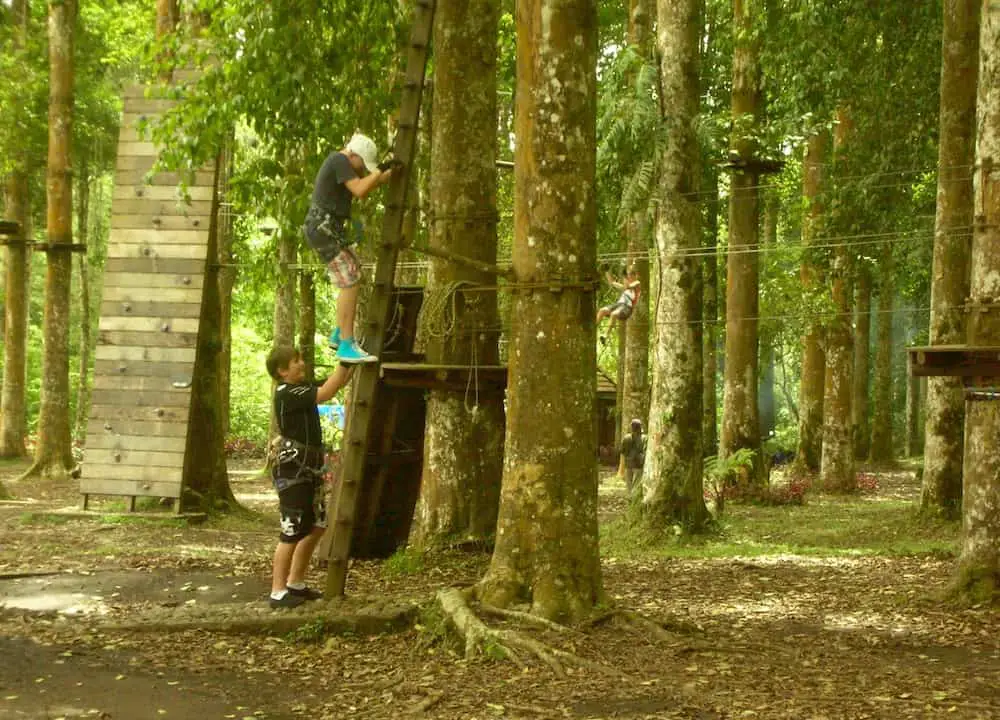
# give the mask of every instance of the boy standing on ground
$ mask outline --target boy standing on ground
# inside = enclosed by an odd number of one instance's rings
[[[624,476],[629,496],[631,496],[633,489],[642,476],[647,441],[643,431],[642,422],[637,418],[630,421],[630,434],[622,439],[620,455],[624,472]]]
[[[388,181],[394,168],[402,166],[396,159],[377,163],[376,144],[365,135],[355,134],[342,150],[331,153],[324,162],[316,178],[311,204],[303,229],[307,241],[327,266],[327,272],[332,282],[339,288],[336,313],[337,324],[330,336],[330,346],[337,351],[337,361],[351,364],[375,362],[376,358],[362,349],[355,339],[354,330],[355,315],[362,276],[360,263],[355,250],[356,238],[348,236],[347,224],[350,220],[352,199],[366,197],[371,190]]]
[[[351,368],[341,364],[319,387],[305,379],[305,363],[298,350],[286,346],[273,349],[266,362],[268,372],[278,383],[274,396],[274,410],[280,434],[275,440],[276,456],[272,465],[272,479],[279,496],[280,533],[273,561],[272,588],[269,603],[272,608],[296,607],[306,601],[321,598],[322,594],[306,586],[304,579],[311,557],[327,525],[326,512],[326,494],[323,487],[323,469],[325,454],[317,404],[328,402],[350,380]]]

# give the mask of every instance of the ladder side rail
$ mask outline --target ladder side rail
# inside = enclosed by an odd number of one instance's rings
[[[411,32],[394,153],[405,165],[399,173],[394,172],[388,186],[386,208],[377,256],[373,293],[366,323],[368,350],[378,357],[385,344],[386,329],[391,319],[391,297],[405,209],[405,200],[417,143],[417,129],[429,47],[433,26],[434,0],[426,0],[415,4],[415,17]],[[354,374],[355,392],[337,495],[334,505],[336,516],[329,531],[333,533],[329,551],[326,597],[343,596],[360,487],[367,460],[370,425],[379,382],[378,363],[361,365]]]

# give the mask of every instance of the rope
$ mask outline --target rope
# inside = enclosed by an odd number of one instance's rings
[[[473,283],[466,281],[453,281],[442,286],[425,289],[425,296],[421,311],[421,326],[424,332],[430,337],[439,339],[449,337],[455,334],[457,323],[457,292],[465,286],[472,286]]]

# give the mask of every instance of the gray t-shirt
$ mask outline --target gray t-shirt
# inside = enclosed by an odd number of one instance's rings
[[[348,180],[358,178],[357,174],[346,155],[339,151],[330,154],[324,162],[317,175],[312,198],[312,205],[339,218],[350,218],[353,195],[345,184]]]

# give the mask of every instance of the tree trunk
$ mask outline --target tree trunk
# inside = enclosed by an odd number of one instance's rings
[[[820,475],[822,485],[831,491],[850,492],[856,488],[852,431],[853,363],[853,335],[851,320],[853,306],[852,255],[846,239],[835,240],[830,277],[830,290],[834,316],[827,324],[826,339],[826,362],[823,409],[823,432]],[[848,112],[842,108],[838,113],[838,122],[833,136],[836,174],[845,174],[840,160],[846,156],[846,148],[853,130],[853,125]]]
[[[893,267],[893,249],[891,243],[885,243],[881,251],[878,314],[878,327],[874,384],[874,398],[871,441],[869,460],[874,463],[892,462],[893,456],[892,421],[892,349]]]
[[[760,435],[765,440],[774,435],[776,427],[775,375],[775,343],[778,326],[776,321],[769,321],[760,332],[760,341],[759,360],[761,371],[758,395],[758,409],[760,421]],[[774,248],[777,243],[778,219],[780,205],[776,187],[769,182],[765,189],[763,228],[763,248]]]
[[[26,361],[28,310],[30,301],[30,254],[26,243],[32,238],[28,162],[25,151],[21,149],[12,155],[13,167],[5,182],[5,202],[7,219],[18,223],[21,229],[20,236],[8,239],[6,250],[4,321],[4,352],[2,393],[0,393],[0,458],[17,458],[26,456]],[[27,42],[28,0],[14,0],[11,10],[14,29],[10,52],[20,59],[14,65],[23,69],[28,63],[21,57]],[[11,113],[24,112],[22,107],[7,109]]]
[[[224,438],[228,438],[230,431],[231,370],[232,364],[232,292],[237,274],[237,269],[233,253],[233,220],[231,204],[220,201],[218,224],[218,280],[220,327],[220,348],[218,366],[221,402],[222,428]],[[226,142],[220,170],[224,175],[217,183],[217,187],[226,188],[232,173],[234,137],[230,136]]]
[[[68,479],[68,472],[73,466],[70,419],[69,356],[70,293],[72,273],[72,255],[68,250],[56,248],[72,244],[72,178],[71,161],[73,105],[73,30],[76,14],[76,0],[51,0],[49,7],[49,49],[50,71],[49,137],[47,177],[47,231],[50,248],[47,257],[43,330],[44,348],[37,448],[34,463],[25,475],[37,475],[59,481]]]
[[[919,376],[908,375],[907,379],[905,415],[905,456],[912,457],[920,455],[923,450],[922,442],[923,438],[920,424],[921,390],[922,381]]]
[[[799,442],[796,457],[796,467],[808,472],[817,472],[820,467],[822,444],[822,431],[826,358],[823,346],[822,326],[819,320],[810,320],[803,341],[803,353],[799,401]],[[828,133],[821,131],[809,137],[803,165],[803,195],[807,208],[802,225],[802,243],[805,247],[800,272],[804,293],[815,293],[822,284],[822,270],[814,251],[808,247],[815,243],[825,210],[821,200],[824,176],[823,169],[827,162]]]
[[[975,146],[976,86],[978,55],[980,0],[945,0],[944,15],[940,101],[939,164],[931,295],[930,345],[960,344],[966,342],[966,319],[964,305],[968,296],[971,240],[967,231],[973,216],[973,181],[968,169],[974,164]],[[961,508],[965,405],[961,379],[957,377],[928,378],[927,393],[924,464],[922,478],[921,513],[956,518]]]
[[[626,225],[627,251],[627,266],[634,269],[641,286],[641,292],[633,308],[632,314],[619,337],[625,346],[621,414],[618,430],[619,437],[627,432],[632,419],[639,419],[647,428],[650,401],[649,374],[650,329],[649,324],[650,304],[649,226],[643,211],[633,215]],[[650,38],[650,0],[628,0],[629,14],[629,30],[628,41],[644,58],[648,57]]]
[[[704,172],[704,182],[708,193],[705,212],[704,246],[708,249],[703,260],[703,307],[704,327],[703,350],[703,418],[702,422],[703,454],[707,456],[718,454],[717,413],[717,391],[716,386],[718,366],[717,362],[719,329],[719,291],[717,254],[719,202],[718,175],[714,168]]]
[[[273,346],[292,346],[295,342],[295,313],[296,277],[295,272],[290,266],[296,264],[298,243],[298,234],[290,228],[282,227],[278,230],[277,247],[278,268],[273,320]],[[271,411],[268,437],[273,438],[278,433],[277,420]]]
[[[237,505],[228,481],[225,451],[225,434],[222,419],[223,400],[219,369],[220,365],[222,316],[219,289],[219,268],[217,263],[221,220],[220,199],[225,190],[225,154],[220,152],[215,162],[215,191],[212,197],[212,211],[206,255],[205,273],[195,361],[193,373],[186,448],[183,471],[183,489],[182,506],[208,510],[227,510]]]
[[[496,127],[496,36],[501,8],[498,0],[444,0],[438,3],[435,18],[435,84],[431,149],[430,196],[432,220],[430,245],[492,264],[496,262],[497,243],[495,139]],[[504,410],[500,393],[482,393],[477,385],[463,392],[432,390],[428,398],[422,481],[413,534],[417,543],[428,546],[450,538],[489,540],[495,534],[503,464]],[[497,299],[494,291],[455,291],[461,285],[494,285],[492,277],[441,259],[433,260],[429,276],[424,328],[426,354],[429,363],[470,366],[498,364]],[[447,335],[433,328],[441,325],[440,318],[426,315],[437,307],[452,307],[450,302],[435,304],[433,297],[454,293],[454,330]]]
[[[1000,314],[996,305],[1000,299],[1000,184],[1000,104],[1000,13],[992,11],[984,1],[981,21],[980,58],[976,125],[978,129],[974,183],[974,229],[970,289],[969,344],[975,346],[1000,346]],[[963,503],[963,539],[957,586],[975,601],[996,598],[1000,584],[1000,455],[995,448],[1000,433],[1000,404],[993,399],[969,401],[966,410]]]
[[[731,140],[731,152],[748,165],[732,173],[729,212],[730,241],[727,265],[727,302],[723,414],[719,454],[727,456],[744,447],[755,452],[752,483],[763,481],[757,395],[758,369],[758,274],[759,176],[754,167],[756,147],[750,134],[756,126],[755,116],[760,111],[759,67],[756,42],[752,39],[754,22],[749,0],[733,0],[735,39],[733,67],[732,113],[734,130]]]
[[[79,253],[80,308],[79,375],[74,436],[80,445],[85,444],[90,392],[91,332],[90,285],[88,254]],[[78,183],[77,222],[79,243],[86,246],[89,240],[90,179],[88,164],[84,161],[79,174]]]
[[[495,549],[489,569],[479,588],[484,601],[502,607],[528,600],[534,613],[550,619],[576,620],[588,615],[603,598],[597,523],[595,300],[596,274],[596,71],[598,22],[596,0],[522,0],[517,3],[517,106],[516,110],[514,271],[519,283],[543,286],[518,290],[513,296],[508,378],[508,412],[502,492]]]
[[[306,378],[314,377],[315,363],[316,306],[315,288],[313,275],[308,272],[302,272],[299,276],[299,339],[298,346],[306,365]]]
[[[657,334],[648,443],[642,483],[642,512],[646,525],[658,530],[676,524],[693,531],[701,529],[709,518],[703,490],[703,447],[700,428],[703,417],[702,339],[701,314],[702,289],[700,259],[690,254],[701,244],[701,212],[698,201],[699,151],[694,122],[699,110],[699,29],[700,0],[659,0],[657,49],[660,55],[663,105],[670,110],[661,117],[669,142],[660,170],[660,205],[655,229],[661,297],[655,322],[666,330]]]
[[[868,455],[870,433],[869,410],[869,390],[871,323],[871,299],[872,287],[871,274],[867,267],[862,266],[857,273],[857,284],[855,294],[855,323],[853,384],[854,388],[852,407],[852,433],[854,444],[855,459],[865,459]]]

